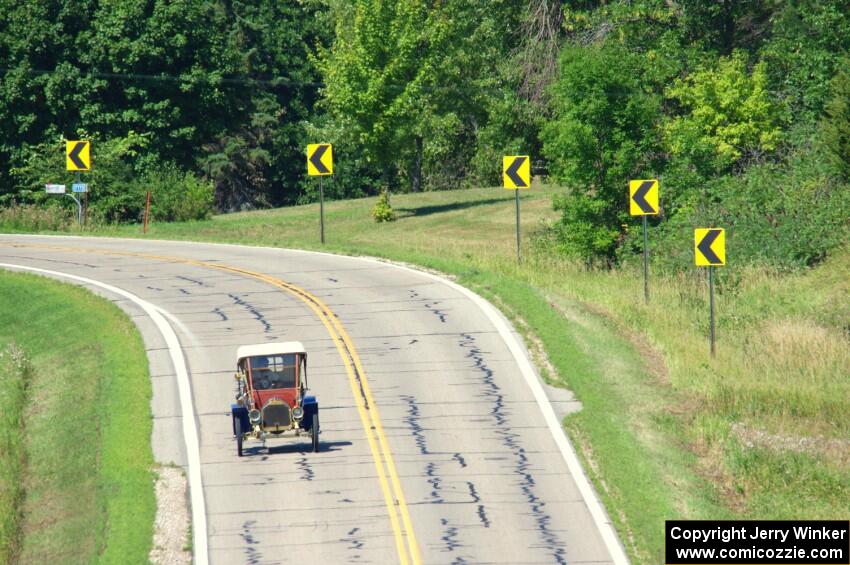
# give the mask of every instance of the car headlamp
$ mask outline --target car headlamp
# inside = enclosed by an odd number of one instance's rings
[[[302,419],[304,414],[303,411],[302,407],[298,406],[297,406],[293,408],[292,413],[292,417],[296,420],[300,420]]]
[[[259,424],[261,419],[261,415],[260,411],[256,409],[252,409],[249,413],[249,419],[252,424]]]

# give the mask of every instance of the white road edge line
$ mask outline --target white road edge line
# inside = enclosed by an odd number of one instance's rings
[[[165,313],[172,318],[171,314],[133,294],[120,288],[88,278],[67,273],[8,263],[0,263],[0,267],[17,270],[29,271],[68,279],[82,283],[99,287],[130,300],[142,308],[155,324],[166,342],[177,379],[182,415],[183,434],[186,445],[192,515],[192,536],[194,551],[194,564],[199,565],[207,565],[208,559],[206,513],[200,465],[198,434],[194,419],[195,413],[192,399],[186,362],[176,334],[163,315]]]

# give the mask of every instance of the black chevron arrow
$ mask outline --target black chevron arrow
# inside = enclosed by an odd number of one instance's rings
[[[76,143],[69,153],[68,157],[73,163],[77,169],[88,169],[87,164],[80,159],[80,154],[87,144],[84,142],[80,142]]]
[[[712,249],[712,246],[714,242],[720,234],[722,230],[718,229],[710,229],[697,246],[699,250],[710,264],[722,264],[721,260]]]
[[[647,194],[654,184],[654,181],[649,180],[643,182],[637,189],[632,197],[633,200],[642,211],[644,214],[655,214],[656,211],[645,198]]]
[[[516,157],[505,172],[512,181],[516,187],[528,188],[528,186],[524,179],[519,176],[518,172],[520,167],[524,164],[526,157]]]
[[[316,169],[318,173],[323,174],[330,173],[330,170],[323,164],[321,160],[330,145],[325,144],[321,144],[323,145],[318,145],[316,149],[310,157],[310,160]]]

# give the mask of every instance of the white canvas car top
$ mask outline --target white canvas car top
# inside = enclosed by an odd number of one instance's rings
[[[266,355],[273,355],[299,353],[305,353],[304,345],[299,342],[278,342],[276,343],[267,343],[261,344],[240,346],[237,350],[237,361],[242,358]]]

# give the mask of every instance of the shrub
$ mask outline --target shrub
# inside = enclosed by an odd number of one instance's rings
[[[35,231],[58,231],[67,230],[76,223],[76,206],[68,198],[68,203],[74,206],[74,210],[57,205],[40,206],[31,204],[15,205],[0,209],[0,229],[11,232],[20,231],[28,232]]]
[[[127,136],[104,140],[92,139],[94,157],[93,170],[84,174],[83,179],[89,186],[89,219],[95,223],[113,223],[141,221],[144,211],[146,192],[151,191],[152,216],[161,221],[183,221],[209,218],[213,210],[213,184],[204,181],[170,163],[144,162],[148,172],[136,172],[131,163],[149,143],[149,136],[130,132]],[[54,142],[44,143],[29,148],[23,165],[11,170],[17,181],[17,193],[3,195],[0,202],[11,204],[16,201],[47,207],[40,212],[33,206],[13,206],[0,214],[0,223],[19,230],[51,230],[64,229],[69,223],[66,216],[73,218],[75,211],[62,210],[61,206],[72,207],[69,199],[61,199],[44,193],[44,184],[54,182],[70,185],[74,180],[74,175],[65,171],[64,139],[58,137]],[[91,137],[80,133],[80,138],[86,139]]]
[[[199,179],[189,172],[183,171],[173,165],[167,165],[162,168],[145,176],[142,181],[142,190],[151,190],[151,216],[154,221],[180,221],[201,220],[209,218],[213,212],[214,198],[214,190],[212,182]]]
[[[615,249],[620,236],[619,225],[608,225],[598,222],[598,218],[605,217],[608,204],[603,200],[578,192],[571,192],[554,198],[553,205],[554,209],[561,212],[561,218],[549,229],[556,241],[555,248],[562,254],[583,259],[588,264],[598,263],[600,259],[604,263],[610,263],[611,252]]]
[[[774,3],[775,11],[771,18],[771,30],[760,53],[761,57],[767,61],[772,91],[776,92],[786,101],[796,121],[814,122],[829,99],[830,79],[843,64],[840,58],[850,50],[850,14],[845,1],[797,0]],[[768,3],[748,3],[754,5]]]
[[[850,187],[843,185],[829,174],[829,165],[811,149],[801,148],[785,163],[752,165],[741,175],[727,175],[708,181],[706,188],[711,198],[696,194],[674,215],[654,229],[650,237],[654,265],[660,268],[689,269],[693,264],[693,228],[714,226],[727,228],[727,255],[731,267],[752,263],[764,265],[774,269],[787,270],[813,265],[825,258],[829,251],[844,242],[850,229]],[[640,249],[640,230],[636,230],[625,249]]]
[[[89,210],[92,216],[102,221],[116,222],[136,219],[144,204],[144,192],[138,193],[137,177],[131,163],[149,143],[150,135],[138,134],[131,131],[125,136],[106,140],[80,132],[78,138],[92,140],[93,170],[83,174],[82,180],[89,185]],[[4,195],[7,201],[14,198],[23,203],[44,203],[56,197],[44,194],[44,184],[49,183],[60,183],[70,186],[74,181],[75,175],[65,170],[65,139],[58,136],[55,140],[28,147],[23,158],[21,166],[11,169],[11,173],[16,182],[16,195]]]
[[[766,264],[784,269],[810,266],[824,259],[828,251],[844,241],[850,227],[850,191],[825,173],[812,156],[805,156],[786,166],[767,165],[750,168],[744,175],[722,179],[715,188],[715,194],[718,199],[715,216],[719,225],[729,227],[731,234],[730,244],[739,261]]]
[[[372,216],[376,223],[394,221],[396,218],[395,214],[390,204],[389,192],[385,190],[381,192],[381,193],[372,211]]]

